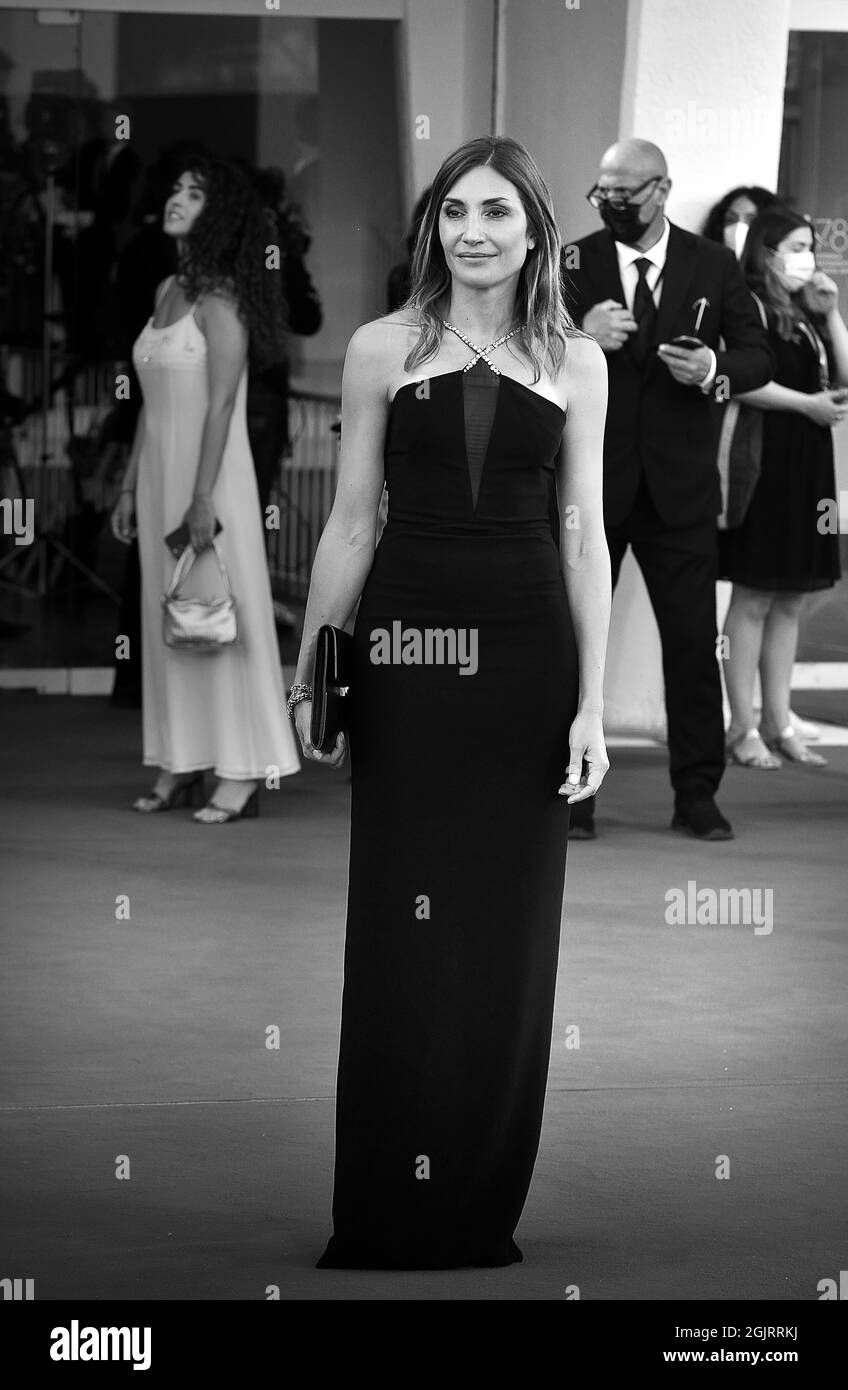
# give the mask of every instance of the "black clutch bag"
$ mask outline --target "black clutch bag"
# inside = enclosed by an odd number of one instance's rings
[[[323,753],[333,752],[339,732],[346,730],[346,702],[349,692],[352,655],[352,638],[347,632],[330,625],[323,625],[318,632],[314,665],[310,739],[313,747]]]

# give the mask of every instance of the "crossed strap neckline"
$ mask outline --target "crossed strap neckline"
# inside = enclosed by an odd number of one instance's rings
[[[491,370],[496,376],[500,376],[501,372],[490,360],[488,354],[511,338],[519,331],[515,328],[495,341],[483,347],[479,347],[445,318],[443,325],[461,339],[475,354],[474,358],[461,369],[463,373],[468,372],[480,360],[484,360]]]

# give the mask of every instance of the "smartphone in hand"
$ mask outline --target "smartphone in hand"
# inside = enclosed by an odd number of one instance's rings
[[[689,335],[681,335],[671,339],[671,345],[693,350],[706,346],[699,338]]]
[[[190,542],[190,535],[187,523],[183,522],[180,526],[164,537],[165,543],[178,559]],[[215,529],[215,535],[219,534],[223,529],[221,521],[216,518]]]

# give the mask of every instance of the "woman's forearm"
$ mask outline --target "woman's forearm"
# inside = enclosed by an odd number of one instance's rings
[[[833,308],[827,316],[827,323],[830,335],[835,367],[836,371],[834,385],[838,387],[848,386],[848,329],[837,308]]]
[[[138,468],[145,425],[144,405],[142,406],[138,417],[132,444],[121,487],[122,491],[135,491],[138,475]]]
[[[611,606],[611,589],[609,557],[605,540],[583,552],[573,560],[565,559],[563,563],[563,575],[571,613],[577,648],[579,668],[579,707],[602,713],[604,673]]]
[[[297,683],[311,683],[315,646],[319,628],[326,623],[343,629],[360,596],[372,564],[375,550],[376,520],[368,535],[352,539],[334,530],[330,520],[322,535],[314,561],[295,677]]]
[[[205,418],[201,440],[200,455],[193,491],[193,499],[211,495],[219,472],[231,421],[234,403],[234,398],[217,405],[210,405]]]
[[[805,392],[799,392],[772,381],[755,390],[734,395],[733,399],[766,411],[793,411],[805,415],[809,397]]]

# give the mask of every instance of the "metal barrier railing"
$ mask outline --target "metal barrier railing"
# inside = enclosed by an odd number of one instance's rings
[[[290,452],[282,458],[269,501],[277,509],[265,531],[269,568],[276,597],[305,598],[315,551],[333,501],[337,477],[338,433],[333,430],[340,416],[340,397],[334,393],[293,390],[290,395],[289,426]],[[74,511],[80,491],[86,504],[98,512],[111,509],[117,479],[114,468],[92,473],[76,489],[67,449],[70,435],[67,402],[64,391],[57,392],[46,422],[39,409],[11,432],[25,495],[34,499],[40,527],[61,531]],[[96,428],[114,403],[114,365],[98,362],[79,371],[75,377],[73,422],[78,437]],[[38,400],[41,387],[41,354],[36,350],[5,350],[4,371],[7,389],[25,401]],[[54,373],[58,377],[66,364],[61,354],[54,354]],[[41,454],[46,454],[47,466],[41,474]],[[122,460],[115,459],[120,477]]]
[[[58,388],[46,417],[40,407],[28,414],[23,422],[12,430],[11,437],[16,462],[28,497],[33,497],[40,527],[44,529],[62,529],[75,508],[74,481],[67,450],[70,435],[67,392]],[[97,426],[114,401],[114,368],[109,362],[98,362],[81,369],[76,376],[74,426],[77,435],[84,436]],[[4,349],[3,354],[3,380],[8,390],[24,402],[39,401],[41,393],[42,354],[36,349]],[[110,505],[111,485],[109,478],[94,477],[85,492],[85,500],[99,511]],[[53,378],[58,381],[71,361],[63,354],[55,351],[52,358]],[[43,474],[40,466],[44,455],[47,461]]]
[[[279,528],[267,531],[269,563],[275,589],[295,599],[305,599],[316,548],[331,508],[335,492],[338,462],[338,435],[332,428],[339,420],[340,398],[328,393],[295,391],[290,396],[290,426],[291,452],[281,462],[278,478],[271,492],[271,503],[279,507]]]

